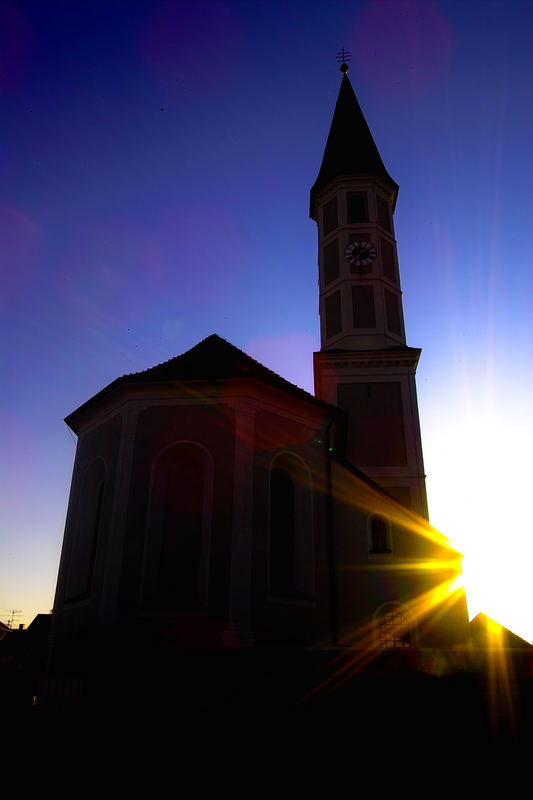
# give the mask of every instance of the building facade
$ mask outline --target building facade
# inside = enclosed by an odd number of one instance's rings
[[[188,681],[208,663],[206,654],[239,654],[242,663],[261,665],[275,653],[320,653],[325,660],[340,649],[368,664],[386,651],[411,655],[422,670],[426,652],[452,652],[468,644],[468,620],[463,589],[459,586],[460,555],[428,522],[414,374],[420,351],[406,346],[393,217],[398,188],[386,172],[345,72],[321,168],[311,193],[311,216],[318,222],[320,305],[322,350],[315,354],[316,397],[298,388],[214,334],[184,354],[145,371],[117,379],[65,419],[78,440],[54,609],[51,642],[51,686],[81,703],[113,683],[99,656],[116,671],[116,683],[135,673],[137,692],[142,678],[133,663],[183,670],[189,654],[196,654]],[[218,662],[217,674],[228,676],[228,664],[238,671],[235,660]]]

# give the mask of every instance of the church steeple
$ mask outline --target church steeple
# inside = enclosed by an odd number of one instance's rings
[[[315,392],[319,398],[345,410],[348,420],[347,457],[403,503],[427,518],[427,503],[414,374],[421,351],[407,346],[404,327],[401,286],[393,222],[398,186],[385,167],[346,73],[348,67],[343,63],[341,85],[320,169],[310,195],[310,215],[318,225],[319,304],[321,335],[321,352],[314,354]]]
[[[376,349],[405,345],[405,337],[400,283],[392,217],[399,188],[385,167],[348,78],[344,71],[343,77],[319,173],[310,193],[310,215],[318,223],[321,336],[322,349]]]
[[[310,193],[310,217],[316,220],[316,196],[333,181],[343,176],[360,175],[374,175],[390,187],[395,203],[399,187],[386,170],[350,82],[345,71],[343,77],[319,173]]]

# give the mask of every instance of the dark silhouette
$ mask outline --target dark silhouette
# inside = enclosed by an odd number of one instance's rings
[[[351,717],[367,730],[402,730],[407,717],[423,726],[453,726],[458,708],[475,720],[476,730],[494,732],[485,713],[486,663],[472,647],[464,591],[460,582],[460,554],[429,525],[414,375],[421,351],[406,345],[393,219],[398,187],[386,171],[343,66],[341,87],[320,171],[311,192],[311,215],[318,223],[322,350],[315,354],[315,396],[303,391],[214,334],[185,353],[142,372],[119,377],[65,419],[78,441],[52,624],[47,672],[36,707],[52,711],[99,710],[125,718],[143,712],[180,713],[181,719],[229,713],[254,719],[267,716]],[[530,704],[529,683],[521,683],[521,703]],[[513,733],[520,729],[519,714],[513,713]]]

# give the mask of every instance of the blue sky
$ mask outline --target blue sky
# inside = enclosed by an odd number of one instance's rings
[[[533,553],[528,505],[533,440],[532,385],[532,169],[533,2],[374,0],[368,2],[142,1],[3,0],[0,9],[0,90],[4,122],[0,135],[0,223],[2,280],[0,357],[2,535],[0,619],[21,608],[21,622],[51,608],[76,441],[62,419],[117,376],[165,361],[215,331],[297,384],[312,391],[312,351],[319,348],[316,230],[308,215],[309,189],[316,178],[340,82],[335,55],[343,46],[352,52],[350,78],[389,173],[401,185],[395,218],[408,344],[423,349],[417,379],[431,521],[463,549],[470,611],[482,609],[531,639],[533,630],[522,614],[533,606],[527,585]]]

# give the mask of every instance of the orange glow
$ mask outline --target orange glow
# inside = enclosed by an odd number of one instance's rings
[[[488,700],[491,729],[495,733],[499,728],[503,727],[512,732],[516,732],[516,717],[517,701],[512,663],[505,645],[505,629],[492,619],[485,617],[484,623],[486,638],[487,656]]]
[[[342,653],[338,659],[339,667],[320,685],[314,690],[313,694],[323,691],[333,691],[355,675],[363,670],[388,650],[379,647],[376,635],[376,620],[372,619],[359,629],[353,631],[349,638],[349,648],[354,650],[352,656],[347,663]],[[456,572],[452,576],[428,591],[401,606],[406,613],[409,628],[413,630],[433,611],[432,622],[436,621],[449,610],[458,601],[463,590],[462,575]],[[442,655],[437,666],[430,657],[418,665],[426,672],[434,674],[445,674],[450,667]],[[414,565],[410,561],[391,566],[393,570],[411,570],[415,565],[417,570],[429,570],[444,569],[441,563],[439,568],[434,561]],[[383,569],[381,565],[374,565],[375,570]],[[457,562],[452,563],[457,569]]]

